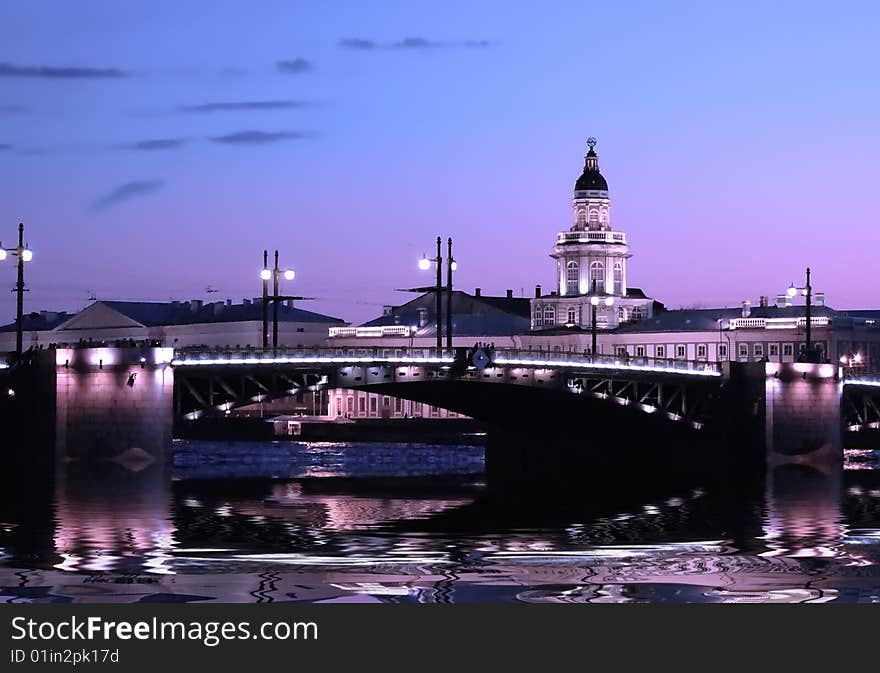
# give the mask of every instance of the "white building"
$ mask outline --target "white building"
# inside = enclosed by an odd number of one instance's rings
[[[85,342],[109,342],[123,340],[154,341],[170,347],[183,348],[195,346],[256,348],[262,345],[262,297],[236,304],[230,300],[208,303],[199,300],[162,302],[97,301],[75,314],[42,312],[25,315],[23,338],[24,349]],[[324,346],[329,328],[347,325],[343,320],[299,308],[288,302],[279,306],[278,339],[279,346],[290,348]],[[15,349],[15,323],[0,326],[0,352],[11,351]],[[269,317],[271,330],[272,311],[270,306]]]
[[[607,182],[599,170],[594,138],[590,138],[583,172],[575,183],[571,228],[558,232],[551,256],[556,261],[556,290],[531,300],[532,331],[553,330],[559,326],[591,327],[594,305],[598,329],[612,329],[621,324],[652,316],[655,302],[638,289],[629,287],[627,281],[627,266],[630,255],[625,232],[613,230],[611,223],[611,203]]]

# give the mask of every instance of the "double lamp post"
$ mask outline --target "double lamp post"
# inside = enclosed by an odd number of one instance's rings
[[[442,317],[442,297],[443,291],[442,272],[443,268],[442,239],[439,235],[436,239],[437,254],[433,260],[423,256],[418,263],[419,269],[423,271],[430,270],[432,263],[436,265],[436,286],[434,290],[436,297],[436,346],[438,350],[442,350],[443,346]],[[453,271],[457,271],[457,263],[453,257],[452,250],[452,238],[448,237],[448,252],[446,262],[447,275],[446,288],[446,350],[451,350],[453,346],[452,290],[452,281]],[[428,288],[419,288],[418,291],[423,291]]]
[[[268,305],[271,300],[273,304],[272,331],[272,348],[278,348],[278,332],[279,302],[286,300],[305,299],[304,297],[289,296],[279,294],[280,279],[283,275],[285,280],[292,281],[295,277],[295,272],[291,269],[286,269],[282,271],[279,267],[279,250],[274,250],[274,268],[270,269],[268,265],[268,251],[264,249],[263,260],[263,267],[260,273],[262,284],[262,347],[266,350],[269,346],[269,328]],[[273,280],[273,292],[270,298],[268,292],[269,280]]]
[[[6,260],[9,254],[17,258],[17,282],[13,290],[16,294],[16,354],[19,358],[23,351],[23,294],[26,290],[24,283],[24,264],[31,261],[33,257],[32,251],[24,244],[23,223],[18,224],[18,246],[11,248],[4,248],[0,242],[0,262]]]

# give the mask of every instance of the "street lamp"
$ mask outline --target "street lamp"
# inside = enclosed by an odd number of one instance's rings
[[[429,270],[432,263],[436,264],[436,285],[435,289],[436,297],[436,346],[439,352],[443,348],[442,334],[442,266],[443,262],[441,246],[442,244],[442,239],[439,235],[436,239],[436,247],[437,251],[436,256],[433,260],[424,256],[419,260],[418,265],[419,269],[423,271]],[[451,298],[451,261],[450,268],[448,272],[448,303]],[[451,344],[451,317],[447,320],[448,330],[447,341]],[[451,259],[452,240],[450,237],[449,242],[449,258]]]
[[[263,304],[262,308],[263,322],[263,349],[268,348],[269,337],[268,332],[268,304],[270,300],[273,304],[272,339],[273,349],[278,347],[278,322],[279,302],[288,299],[307,299],[303,297],[296,297],[279,295],[279,286],[281,276],[286,280],[291,281],[295,279],[295,271],[291,269],[281,270],[279,266],[279,253],[277,248],[274,252],[274,269],[268,268],[268,251],[264,250],[263,261],[263,268],[260,273],[263,290]],[[268,294],[268,281],[273,279],[273,293],[271,298]]]
[[[453,346],[452,342],[453,338],[452,295],[452,287],[453,281],[452,279],[453,271],[457,270],[457,262],[454,260],[452,252],[452,238],[448,237],[448,242],[447,267],[447,302],[446,325],[446,344],[447,350],[451,351]]]
[[[24,284],[24,263],[32,261],[33,257],[33,252],[23,243],[23,223],[19,223],[18,228],[18,245],[14,248],[4,249],[0,242],[0,261],[4,261],[7,257],[9,253],[18,258],[17,267],[17,282],[14,290],[17,295],[16,318],[16,355],[20,357],[23,350],[23,294],[26,290]]]
[[[811,282],[811,270],[807,266],[806,273],[806,285],[803,287],[796,287],[792,282],[787,290],[787,294],[789,298],[794,298],[798,293],[802,293],[805,297],[805,349],[799,357],[800,361],[813,362],[819,362],[819,353],[813,349],[811,330],[812,287]]]
[[[594,293],[590,298],[591,310],[591,339],[592,345],[591,352],[595,361],[595,357],[597,348],[597,310],[600,303],[604,303],[605,307],[611,307],[614,302],[614,298],[611,296],[605,296],[604,299]],[[595,280],[593,286],[593,290],[595,293]]]

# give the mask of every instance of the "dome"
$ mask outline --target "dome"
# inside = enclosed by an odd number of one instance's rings
[[[585,157],[585,166],[582,174],[577,180],[575,186],[575,191],[600,190],[608,191],[608,186],[606,180],[599,170],[598,163],[598,156],[594,149],[596,141],[593,137],[588,140],[589,150]]]

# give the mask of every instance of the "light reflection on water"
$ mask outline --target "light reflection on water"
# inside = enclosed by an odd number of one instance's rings
[[[481,448],[420,445],[206,443],[190,442],[178,447],[174,482],[161,473],[114,473],[84,480],[69,472],[47,492],[4,503],[0,516],[0,602],[275,601],[456,602],[487,601],[570,602],[880,602],[880,471],[824,472],[794,466],[771,471],[762,485],[694,485],[665,492],[660,487],[603,489],[587,481],[584,493],[563,495],[536,493],[499,494],[489,489],[474,468],[482,465]],[[225,480],[236,469],[249,479]]]

